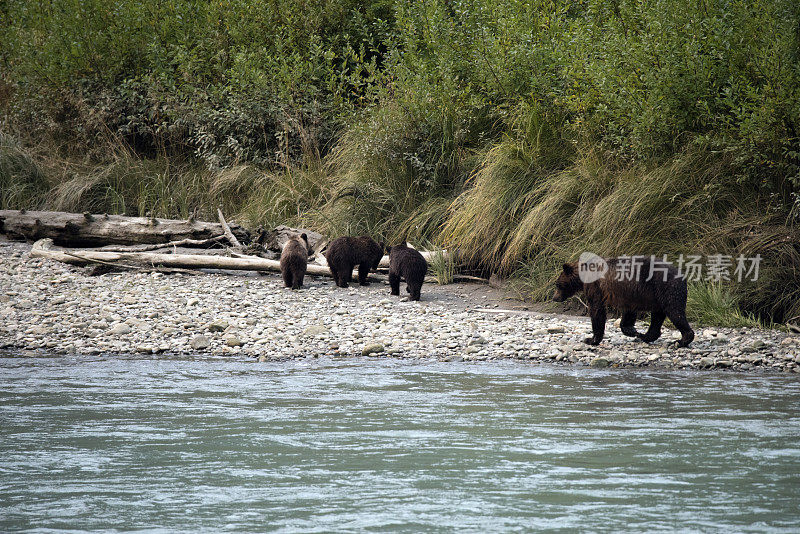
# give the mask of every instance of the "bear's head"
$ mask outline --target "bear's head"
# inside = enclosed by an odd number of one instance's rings
[[[296,243],[303,247],[306,250],[307,254],[311,254],[313,252],[308,241],[306,233],[301,234],[296,234],[290,236],[289,240],[283,245],[283,249],[284,248],[292,243]]]
[[[565,263],[556,281],[556,288],[552,298],[555,302],[561,302],[567,299],[583,289],[583,283],[579,277],[577,263]]]

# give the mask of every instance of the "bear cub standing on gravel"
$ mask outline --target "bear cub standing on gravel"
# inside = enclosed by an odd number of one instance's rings
[[[407,291],[410,295],[410,300],[419,302],[421,289],[428,266],[426,260],[418,251],[408,247],[405,242],[401,245],[393,246],[389,247],[389,257],[390,261],[389,274],[389,281],[391,288],[391,295],[399,295],[399,287],[401,278],[405,280],[407,284]]]
[[[282,250],[280,261],[280,267],[285,287],[289,287],[294,290],[302,287],[305,273],[307,269],[309,246],[306,233],[299,235],[295,235],[286,242]]]
[[[368,236],[354,237],[340,237],[331,242],[325,255],[329,268],[338,287],[347,288],[351,279],[354,266],[359,265],[358,280],[360,285],[364,286],[368,285],[367,276],[371,270],[376,270],[380,261],[383,256],[384,244],[376,242]]]
[[[668,318],[682,334],[678,347],[687,347],[694,338],[694,333],[686,318],[687,282],[671,264],[658,260],[651,263],[650,257],[634,257],[637,268],[631,268],[631,258],[596,259],[608,266],[600,276],[583,276],[588,283],[582,281],[579,270],[586,264],[577,262],[565,264],[557,280],[553,301],[561,302],[578,292],[583,291],[588,303],[592,324],[593,336],[585,339],[586,344],[597,345],[603,340],[606,319],[606,306],[616,308],[622,313],[621,330],[624,335],[638,338],[649,343],[660,338],[663,321]],[[644,334],[637,332],[634,326],[639,311],[651,311],[651,321],[649,329]]]

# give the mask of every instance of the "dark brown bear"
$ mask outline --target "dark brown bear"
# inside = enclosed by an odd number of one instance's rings
[[[291,287],[292,290],[302,288],[305,272],[306,274],[308,259],[308,244],[307,235],[304,233],[300,235],[295,235],[289,239],[283,248],[280,259],[280,266],[283,280],[286,287]]]
[[[405,280],[407,284],[406,290],[410,295],[410,300],[419,302],[421,289],[428,266],[426,261],[420,253],[404,244],[389,247],[389,257],[390,261],[389,272],[389,280],[392,295],[399,295],[399,287],[401,278]]]
[[[649,257],[635,257],[640,269],[631,268],[631,258],[617,258],[605,259],[609,269],[598,279],[585,284],[581,279],[579,268],[585,268],[585,264],[576,262],[565,265],[557,280],[553,300],[560,302],[582,290],[587,300],[592,324],[593,336],[585,339],[586,344],[597,345],[603,340],[606,319],[606,306],[614,307],[622,313],[621,330],[624,335],[638,338],[650,344],[661,336],[661,328],[665,318],[669,318],[682,335],[678,347],[687,347],[694,338],[694,333],[686,318],[687,282],[672,265],[657,259],[652,264]],[[639,311],[651,311],[651,322],[648,331],[644,334],[637,332],[634,326]],[[584,280],[592,280],[592,277],[583,276]]]
[[[347,288],[355,265],[359,266],[358,277],[359,283],[363,286],[368,285],[367,277],[370,271],[376,269],[383,255],[384,245],[376,242],[367,236],[359,237],[340,237],[331,242],[325,255],[329,267],[337,286]]]

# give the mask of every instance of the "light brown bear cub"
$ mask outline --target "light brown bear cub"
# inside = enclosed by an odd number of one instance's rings
[[[302,287],[305,273],[307,269],[309,246],[306,233],[299,235],[295,235],[287,241],[282,250],[280,261],[280,267],[285,287],[289,287],[294,290]]]

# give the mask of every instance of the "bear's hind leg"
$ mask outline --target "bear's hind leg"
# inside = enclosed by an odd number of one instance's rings
[[[400,277],[397,273],[389,272],[389,282],[391,289],[391,295],[399,296],[400,292],[399,293]]]
[[[625,311],[622,315],[620,325],[623,335],[630,337],[637,337],[638,334],[635,328],[635,324],[637,317],[636,311]]]
[[[687,347],[692,342],[695,337],[694,332],[685,316],[685,312],[680,311],[678,312],[672,312],[668,313],[668,317],[673,324],[681,333],[682,337],[678,344],[678,347]]]
[[[302,286],[302,275],[298,273],[294,273],[293,278],[292,284],[291,288],[294,290],[300,289]]]
[[[638,336],[643,342],[651,343],[657,340],[661,334],[661,330],[666,314],[662,311],[653,310],[651,314],[651,319],[650,326],[647,332],[643,334],[638,334]]]
[[[421,284],[407,284],[407,290],[410,295],[410,300],[415,301],[419,301],[421,297]]]
[[[343,269],[338,271],[338,279],[337,284],[342,288],[348,288],[352,277],[353,267],[355,267],[351,264],[345,264]]]
[[[293,283],[292,282],[293,275],[290,269],[286,269],[281,273],[284,282],[284,286],[288,288],[292,287]]]
[[[329,264],[329,268],[334,282],[337,287],[340,286],[340,277],[339,273],[334,267]]]

